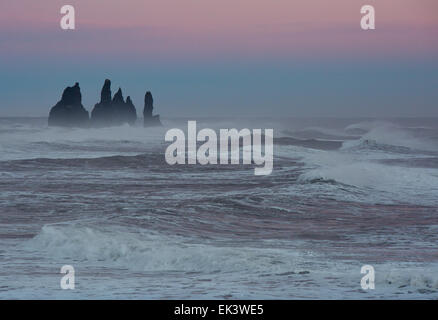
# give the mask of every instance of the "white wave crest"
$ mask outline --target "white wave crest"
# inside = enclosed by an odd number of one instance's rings
[[[45,252],[50,257],[57,260],[72,259],[80,261],[99,262],[108,265],[142,271],[173,271],[196,272],[243,272],[247,270],[265,272],[284,272],[298,269],[299,254],[293,252],[274,249],[247,248],[219,247],[207,244],[193,244],[176,237],[172,237],[144,232],[131,232],[114,228],[100,230],[95,228],[61,225],[45,225],[41,231],[31,242],[30,247],[36,250]],[[280,258],[283,263],[277,263]]]

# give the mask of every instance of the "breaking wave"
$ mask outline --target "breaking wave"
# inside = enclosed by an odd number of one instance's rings
[[[407,148],[411,150],[417,150],[438,152],[438,133],[435,129],[426,127],[421,129],[404,127],[387,122],[372,122],[370,123],[364,123],[348,126],[346,129],[347,132],[355,128],[363,128],[364,133],[360,139],[344,142],[343,148],[350,148],[367,145],[368,146],[380,147],[389,149],[394,148]]]
[[[115,267],[127,268],[131,270],[146,271],[173,271],[214,273],[219,272],[242,272],[246,271],[257,272],[302,272],[299,266],[300,255],[290,250],[283,250],[271,248],[254,248],[248,247],[236,249],[230,242],[228,246],[217,246],[212,243],[208,244],[190,243],[187,239],[174,236],[167,236],[147,231],[132,231],[118,229],[112,225],[109,229],[101,229],[77,226],[47,225],[42,228],[40,233],[27,244],[27,248],[45,252],[46,255],[56,260],[70,259],[105,264],[111,263]]]

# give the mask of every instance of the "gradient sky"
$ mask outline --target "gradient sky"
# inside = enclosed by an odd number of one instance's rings
[[[0,116],[44,116],[60,98],[63,89],[76,81],[80,83],[85,108],[90,111],[99,98],[104,78],[111,78],[114,92],[120,85],[125,95],[130,95],[140,115],[143,108],[143,97],[146,90],[152,90],[156,111],[163,116],[207,116],[211,115],[272,116],[438,116],[438,1],[434,0],[263,0],[62,0],[3,0],[0,5]],[[376,12],[376,31],[360,30],[360,7],[366,4],[374,5]],[[76,30],[62,31],[59,24],[61,18],[60,9],[64,4],[72,4],[76,10]]]

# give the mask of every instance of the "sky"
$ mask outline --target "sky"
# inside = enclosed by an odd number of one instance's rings
[[[140,116],[143,108],[143,97],[147,90],[153,91],[155,111],[163,116],[258,116],[387,117],[438,116],[438,1],[434,0],[213,0],[44,0],[3,0],[0,5],[0,116],[46,116],[59,99],[65,87],[80,83],[84,106],[89,112],[100,98],[100,91],[105,78],[111,78],[113,94],[120,86],[125,96],[130,95]],[[360,27],[362,5],[373,5],[376,13],[376,29],[364,31]],[[76,30],[62,30],[60,9],[65,3],[75,7]]]

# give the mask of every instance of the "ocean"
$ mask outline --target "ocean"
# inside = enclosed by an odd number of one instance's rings
[[[345,119],[323,118],[241,119],[165,119],[163,128],[144,128],[140,125],[93,129],[48,128],[46,118],[0,118],[0,299],[438,299],[438,119]],[[252,165],[168,165],[163,154],[169,144],[163,140],[168,128],[186,129],[188,120],[196,120],[199,128],[274,129],[274,168],[271,175],[255,177]],[[361,286],[361,267],[369,264],[375,269],[375,290],[364,290]],[[62,265],[72,265],[75,270],[75,290],[61,290]]]

